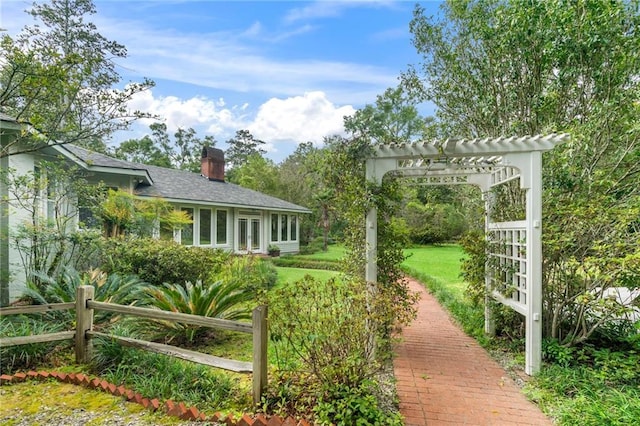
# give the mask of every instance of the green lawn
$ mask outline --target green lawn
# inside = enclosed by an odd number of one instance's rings
[[[294,268],[280,267],[276,267],[278,276],[277,281],[277,286],[285,283],[289,283],[301,280],[306,275],[310,275],[315,278],[324,281],[328,280],[339,275],[339,273],[334,271],[310,269]]]
[[[296,255],[296,257],[310,259],[320,260],[337,261],[341,259],[346,252],[345,246],[341,245],[333,244],[328,246],[327,252],[319,251],[313,254],[307,255]]]
[[[410,273],[412,271],[417,272],[421,275],[426,275],[449,284],[452,291],[462,299],[466,285],[460,276],[460,263],[464,255],[462,248],[457,245],[442,245],[438,246],[419,246],[403,250],[407,258],[402,264],[403,268]]]

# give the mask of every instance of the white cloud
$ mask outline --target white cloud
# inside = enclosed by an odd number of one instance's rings
[[[178,127],[187,128],[193,128],[215,136],[228,134],[245,125],[246,114],[241,107],[225,108],[224,99],[211,100],[200,96],[187,99],[181,99],[175,96],[155,97],[151,89],[144,92],[137,94],[129,104],[130,108],[159,116],[160,120],[166,124],[169,132],[175,132]],[[150,119],[144,119],[141,123],[148,125],[155,121]]]
[[[156,96],[151,90],[137,94],[129,104],[130,108],[157,115],[166,124],[169,133],[173,133],[178,127],[193,128],[202,136],[209,134],[215,136],[219,143],[223,143],[235,135],[236,130],[247,129],[257,138],[266,142],[265,148],[268,153],[286,155],[298,143],[310,141],[320,144],[324,137],[336,134],[344,134],[343,120],[345,116],[355,114],[355,109],[350,105],[339,106],[330,101],[325,93],[320,91],[309,92],[302,95],[285,98],[271,98],[261,105],[256,112],[251,110],[248,104],[226,106],[223,98],[213,100],[199,96],[184,100],[174,96]],[[148,131],[148,126],[155,120],[145,119],[139,123],[136,135],[127,137],[139,137]]]
[[[273,98],[261,105],[255,118],[248,128],[253,135],[260,139],[274,143],[279,142],[292,142],[297,143],[309,141],[317,143],[321,142],[323,137],[336,134],[344,134],[343,120],[344,116],[353,114],[356,110],[349,105],[339,107],[333,104],[323,92],[316,91],[284,99]]]
[[[302,7],[291,9],[284,18],[285,22],[290,23],[302,20],[308,20],[326,18],[331,18],[341,16],[346,9],[363,6],[368,7],[390,7],[394,5],[394,1],[390,0],[347,0],[333,1],[319,0]]]

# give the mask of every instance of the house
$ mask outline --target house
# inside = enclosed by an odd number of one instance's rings
[[[239,254],[254,253],[266,253],[269,245],[279,246],[281,253],[295,253],[299,251],[299,231],[300,215],[311,212],[307,208],[258,192],[225,181],[224,152],[215,148],[204,148],[201,154],[201,174],[123,161],[70,144],[46,146],[35,152],[16,154],[0,158],[2,168],[12,168],[24,173],[38,169],[40,160],[63,161],[76,166],[85,172],[91,182],[101,182],[108,187],[128,192],[141,199],[161,198],[180,210],[184,210],[193,219],[193,223],[169,236],[180,244],[223,249]],[[10,245],[7,236],[16,225],[29,218],[15,208],[10,210],[4,200],[0,216],[0,287],[3,305],[9,299],[15,299],[24,282],[20,282],[20,269],[19,254]],[[18,123],[5,115],[0,115],[1,132],[3,148],[20,130]],[[7,188],[3,186],[0,190],[0,199],[6,200]],[[75,206],[79,221],[82,211]],[[42,208],[47,209],[45,193]]]

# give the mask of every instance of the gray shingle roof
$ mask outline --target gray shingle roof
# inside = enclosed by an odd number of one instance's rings
[[[310,213],[310,209],[268,195],[227,182],[211,181],[197,173],[135,163],[117,159],[102,154],[96,153],[74,145],[68,144],[64,147],[90,166],[92,165],[113,168],[137,170],[146,170],[153,181],[153,185],[139,184],[134,191],[136,195],[147,197],[159,197],[169,200],[195,204],[202,203],[249,208],[293,211],[305,213]]]
[[[123,160],[113,158],[106,155],[94,152],[72,144],[64,144],[63,147],[79,158],[84,162],[91,166],[92,165],[106,167],[126,169],[137,170],[146,170],[148,166],[142,164],[134,163]]]

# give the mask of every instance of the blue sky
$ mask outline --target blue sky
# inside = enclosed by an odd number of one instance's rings
[[[410,41],[409,25],[415,3],[410,1],[191,1],[112,1],[94,0],[98,13],[91,18],[101,34],[126,46],[130,57],[117,63],[124,81],[140,81],[142,77],[150,77],[157,85],[149,92],[136,98],[131,107],[158,114],[172,132],[178,127],[193,127],[202,136],[209,134],[216,137],[219,147],[226,148],[224,142],[241,129],[249,129],[254,136],[267,142],[268,157],[278,162],[291,153],[300,142],[311,141],[319,144],[324,136],[343,133],[342,118],[367,104],[374,103],[376,96],[397,85],[400,73],[420,60]],[[31,1],[3,0],[0,4],[0,26],[15,36],[24,25],[35,22],[23,11],[31,6]],[[138,123],[130,132],[117,134],[111,145],[125,139],[143,136],[149,123]],[[439,2],[422,2],[428,13],[436,13]],[[432,113],[426,105],[423,112]]]

